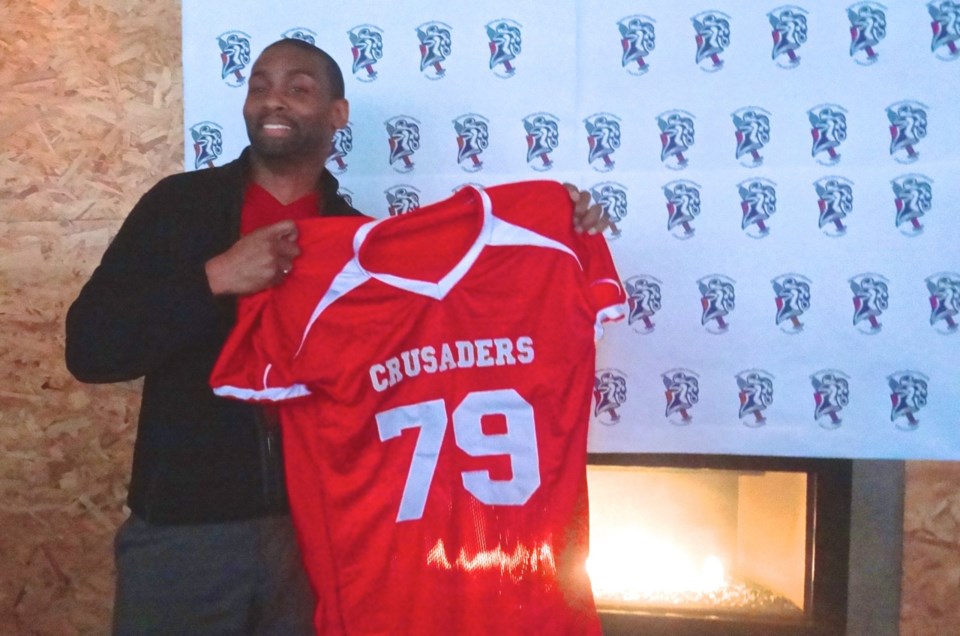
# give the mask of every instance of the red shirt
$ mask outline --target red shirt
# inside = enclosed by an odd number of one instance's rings
[[[268,191],[258,184],[251,182],[245,190],[241,216],[241,235],[245,235],[256,229],[288,219],[297,220],[306,219],[317,216],[317,210],[319,195],[316,191],[310,192],[297,200],[285,205],[280,202]]]
[[[316,629],[324,635],[592,635],[601,633],[585,564],[589,540],[586,482],[586,436],[593,385],[597,317],[617,312],[625,298],[603,237],[578,236],[571,227],[570,197],[559,183],[535,182],[477,190],[464,189],[450,199],[410,214],[377,221],[361,218],[315,219],[299,223],[301,255],[285,283],[243,300],[237,324],[210,379],[218,395],[280,403],[289,494],[307,568],[318,597]]]

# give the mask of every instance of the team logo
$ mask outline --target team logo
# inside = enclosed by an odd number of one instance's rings
[[[352,126],[349,122],[348,125],[343,128],[336,130],[332,138],[331,149],[326,161],[328,169],[335,174],[341,174],[347,171],[348,166],[346,162],[347,155],[353,150],[353,137]]]
[[[454,128],[457,136],[457,143],[458,147],[457,162],[462,169],[468,172],[476,172],[482,169],[483,165],[481,156],[489,144],[489,121],[483,116],[473,113],[469,113],[461,116],[453,121]]]
[[[811,306],[811,283],[809,279],[799,274],[789,273],[777,277],[771,281],[775,296],[776,310],[775,324],[785,333],[796,334],[802,332],[804,324],[800,319]]]
[[[699,376],[692,371],[682,368],[675,368],[661,374],[661,378],[665,388],[665,397],[666,403],[665,416],[673,425],[687,425],[691,423],[693,418],[690,412],[699,401]]]
[[[588,147],[588,162],[596,171],[605,172],[612,170],[616,164],[611,157],[621,145],[621,130],[619,117],[609,113],[597,113],[586,118],[584,122],[587,133]]]
[[[930,323],[941,334],[954,334],[958,332],[958,325],[957,320],[960,313],[960,274],[943,272],[929,276],[925,281],[930,294],[929,299],[931,307]]]
[[[702,278],[696,282],[701,296],[701,323],[710,334],[724,334],[730,328],[726,321],[735,308],[736,295],[735,290],[735,281],[723,275],[713,274]]]
[[[691,18],[696,34],[696,63],[703,71],[714,72],[721,70],[724,63],[720,56],[725,52],[730,43],[730,16],[716,11],[708,11],[697,14]]]
[[[847,128],[846,109],[834,104],[823,104],[808,110],[808,118],[811,124],[812,145],[811,154],[817,162],[823,165],[835,165],[840,159],[838,149],[847,138]]]
[[[767,179],[757,178],[741,182],[738,186],[738,192],[741,199],[741,209],[742,213],[741,228],[750,238],[761,239],[769,235],[770,231],[766,223],[777,210],[777,199],[776,184]]]
[[[622,232],[617,225],[624,219],[628,212],[626,187],[616,182],[601,182],[590,188],[592,199],[600,205],[610,224],[610,239],[614,240],[620,237]]]
[[[522,25],[512,20],[506,19],[499,19],[488,23],[485,27],[489,42],[490,57],[489,62],[489,67],[498,77],[505,78],[513,77],[516,71],[514,64],[522,49]]]
[[[384,123],[388,132],[389,154],[389,164],[398,172],[408,172],[414,169],[413,155],[420,149],[420,121],[405,115],[401,115],[392,118]]]
[[[626,375],[615,369],[601,369],[596,371],[593,395],[594,399],[594,416],[601,424],[612,425],[618,423],[622,417],[618,411],[622,408],[627,399],[627,390]]]
[[[353,205],[354,196],[353,192],[349,190],[344,188],[340,188],[337,192],[338,195],[343,198],[346,203],[352,207]]]
[[[251,36],[241,31],[234,30],[225,32],[218,36],[217,40],[220,51],[221,65],[221,78],[228,86],[239,87],[245,85],[246,79],[243,73],[251,61]]]
[[[624,287],[626,292],[629,311],[628,316],[628,324],[637,332],[643,334],[652,333],[655,329],[653,318],[661,308],[662,295],[661,290],[662,286],[661,281],[651,276],[641,275],[632,277],[624,281]]]
[[[853,325],[862,333],[870,335],[879,333],[883,327],[880,318],[889,305],[889,281],[881,275],[873,273],[862,273],[849,280],[850,286],[853,296]]]
[[[452,42],[451,27],[443,22],[432,21],[419,25],[416,30],[419,42],[420,58],[420,70],[428,79],[437,80],[444,78],[446,71],[441,64],[450,56],[452,49]]]
[[[890,418],[899,430],[912,431],[918,427],[919,421],[916,416],[921,409],[926,406],[928,399],[928,386],[929,380],[923,373],[906,370],[897,372],[887,377],[892,405]]]
[[[844,224],[844,219],[853,212],[853,183],[846,178],[838,176],[826,176],[813,183],[816,192],[819,211],[818,226],[821,231],[828,236],[835,237],[843,236],[848,229]]]
[[[808,35],[807,16],[807,11],[797,6],[788,5],[775,9],[767,15],[772,28],[773,45],[771,55],[776,64],[782,68],[793,68],[799,65],[800,58],[797,52],[807,40]]]
[[[220,157],[223,150],[222,127],[213,122],[205,121],[194,125],[190,129],[195,156],[195,163],[194,170],[206,167],[214,167],[214,161]]]
[[[529,166],[538,171],[545,171],[551,169],[553,165],[550,155],[559,145],[559,123],[556,117],[548,113],[539,112],[529,115],[523,119],[523,125],[526,133],[527,151],[526,160]]]
[[[765,410],[773,403],[774,386],[773,381],[774,377],[764,370],[756,369],[749,369],[740,372],[736,377],[739,394],[739,418],[743,424],[749,427],[759,427],[766,424]]]
[[[763,161],[760,151],[766,146],[770,139],[770,112],[758,107],[745,107],[733,113],[732,117],[735,128],[736,144],[735,158],[745,167],[756,167],[762,165]]]
[[[357,79],[364,82],[371,82],[377,79],[378,74],[374,67],[383,58],[383,31],[374,25],[364,24],[352,28],[348,33],[351,44],[352,64],[352,72]]]
[[[696,233],[692,223],[700,213],[701,207],[700,185],[692,181],[686,180],[677,180],[666,184],[662,189],[665,197],[668,216],[667,230],[676,238],[683,240],[691,238]]]
[[[308,43],[312,45],[316,45],[316,34],[314,31],[301,27],[295,27],[288,30],[282,34],[282,37],[288,39],[297,39]]]
[[[646,59],[655,48],[656,42],[654,20],[646,15],[633,15],[622,18],[617,25],[621,36],[622,54],[621,65],[631,74],[641,76],[650,70]]]
[[[920,221],[932,207],[932,181],[923,175],[915,174],[906,174],[891,181],[894,195],[896,212],[895,219],[896,226],[902,234],[909,236],[915,236],[923,232],[924,227]]]
[[[385,191],[385,195],[388,206],[388,210],[389,216],[398,216],[420,208],[420,191],[413,186],[405,184],[398,184]]]
[[[679,170],[686,168],[689,160],[683,154],[691,149],[695,141],[695,133],[694,116],[686,111],[674,109],[660,114],[657,118],[661,144],[661,155],[660,159],[663,165],[670,169]]]
[[[939,60],[950,61],[960,58],[960,49],[958,49],[958,41],[960,41],[960,3],[952,0],[935,0],[928,3],[928,10],[932,19],[931,26],[933,33],[931,44],[931,49]]]
[[[849,377],[841,371],[833,369],[824,369],[810,376],[814,394],[814,420],[823,428],[830,430],[838,428],[842,422],[842,412],[849,402]]]
[[[915,147],[927,134],[927,107],[919,102],[909,101],[901,101],[887,107],[886,111],[890,124],[891,143],[889,152],[899,163],[914,163],[919,157]]]
[[[874,64],[879,58],[875,48],[886,36],[887,30],[886,7],[874,2],[859,2],[847,8],[847,14],[850,24],[851,43],[850,48],[850,55],[859,65],[867,65]]]

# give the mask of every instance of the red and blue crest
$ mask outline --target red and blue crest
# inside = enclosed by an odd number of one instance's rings
[[[436,21],[431,21],[420,25],[416,29],[417,37],[419,42],[420,62],[420,70],[427,79],[438,80],[444,78],[446,74],[446,70],[443,66],[452,52],[452,27],[442,22]]]
[[[621,66],[633,75],[643,75],[650,70],[648,59],[656,46],[655,20],[645,15],[635,14],[623,18],[617,23],[622,49]]]
[[[488,37],[489,57],[489,67],[497,77],[506,79],[514,76],[516,72],[516,62],[522,51],[522,25],[513,20],[502,18],[491,22],[484,26]]]
[[[701,323],[709,333],[716,335],[724,334],[728,332],[730,326],[728,322],[736,306],[736,289],[734,280],[722,274],[710,274],[698,280],[697,285],[700,293],[701,311]]]
[[[880,57],[877,48],[887,35],[887,24],[886,7],[875,2],[859,2],[846,9],[850,27],[851,42],[848,55],[861,65],[870,65],[876,63]]]
[[[784,333],[793,334],[800,334],[804,328],[803,317],[811,307],[812,291],[812,285],[810,279],[800,274],[794,273],[787,273],[774,278],[771,282],[774,293],[774,297],[776,308],[775,323]]]
[[[618,423],[622,417],[620,410],[627,401],[628,393],[627,376],[622,372],[616,369],[598,369],[595,374],[594,388],[593,392],[594,400],[593,416],[600,424],[611,425]]]
[[[786,5],[773,10],[767,16],[772,28],[771,34],[773,42],[771,57],[778,66],[789,69],[797,67],[800,62],[799,50],[806,43],[808,36],[807,11],[800,7],[792,5]]]
[[[853,213],[853,182],[841,176],[831,175],[820,178],[813,184],[817,195],[818,213],[818,228],[826,235],[832,237],[841,237],[847,233],[846,218]]]
[[[890,392],[891,406],[890,419],[898,429],[905,431],[914,431],[919,425],[918,413],[928,404],[929,378],[921,372],[910,370],[901,370],[888,376],[887,381]]]
[[[695,33],[696,48],[695,63],[705,72],[716,72],[722,69],[724,64],[722,57],[731,43],[731,16],[718,11],[704,11],[691,18]]]
[[[389,154],[389,164],[395,170],[402,173],[409,172],[414,169],[415,165],[413,160],[415,153],[420,149],[420,122],[412,117],[405,115],[398,115],[386,121],[385,124],[388,136]]]
[[[386,190],[385,195],[388,207],[388,212],[389,216],[397,216],[408,213],[420,207],[420,190],[413,186],[408,184],[397,184]]]
[[[538,112],[527,116],[523,120],[523,124],[526,135],[527,150],[526,159],[528,165],[536,171],[549,171],[553,166],[553,162],[550,156],[559,146],[559,121],[555,115],[543,112]]]
[[[240,87],[246,83],[245,73],[251,62],[251,36],[241,31],[231,30],[217,36],[217,43],[220,51],[221,69],[221,78],[229,87]]]
[[[849,281],[854,309],[852,323],[860,332],[869,335],[874,335],[880,333],[882,326],[881,318],[889,306],[889,282],[884,276],[874,273],[862,273],[852,277]]]
[[[453,120],[458,150],[457,155],[457,163],[463,171],[474,172],[481,170],[483,166],[482,155],[489,145],[489,120],[484,116],[474,113],[467,113]]]
[[[662,190],[666,200],[666,208],[668,213],[667,222],[667,231],[677,239],[685,240],[693,237],[695,233],[694,221],[700,215],[701,207],[701,186],[693,181],[685,180],[676,180],[663,185]]]
[[[894,196],[895,218],[895,225],[900,232],[907,236],[916,236],[924,232],[924,226],[922,220],[932,209],[933,195],[933,181],[924,175],[911,173],[899,176],[891,181]]]
[[[849,376],[842,371],[836,369],[828,368],[819,371],[810,376],[813,391],[814,407],[814,420],[823,428],[830,430],[838,428],[842,423],[843,410],[849,403],[850,397]]]
[[[627,318],[628,324],[637,332],[643,334],[652,333],[656,327],[653,318],[660,310],[662,306],[662,282],[653,276],[645,275],[639,275],[628,278],[623,282],[629,310]]]
[[[209,121],[204,121],[191,126],[189,130],[192,139],[195,158],[194,169],[206,168],[215,166],[214,162],[221,156],[223,148],[223,130],[220,125]]]
[[[665,388],[664,394],[666,403],[665,410],[665,416],[673,425],[689,425],[694,420],[691,411],[698,403],[700,391],[699,380],[699,375],[689,369],[681,368],[673,368],[661,374],[661,379]]]
[[[762,369],[748,369],[736,374],[736,380],[738,391],[739,408],[738,417],[743,425],[754,428],[765,425],[767,421],[765,413],[773,402],[774,392],[774,376]]]
[[[378,73],[375,67],[383,57],[383,31],[379,27],[369,24],[363,24],[354,27],[348,31],[351,46],[352,64],[351,71],[358,80],[365,82],[371,82],[377,79]]]

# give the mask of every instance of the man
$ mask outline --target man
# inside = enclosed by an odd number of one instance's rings
[[[236,317],[235,298],[280,283],[299,253],[295,220],[306,217],[359,215],[337,194],[337,180],[323,168],[334,131],[347,124],[349,112],[340,71],[328,54],[302,41],[289,39],[270,44],[253,65],[243,109],[250,145],[237,160],[222,167],[171,176],[158,183],[135,206],[67,315],[66,366],[83,382],[115,382],[145,377],[128,503],[133,513],[118,531],[116,542],[117,588],[113,625],[116,634],[153,633],[312,634],[313,601],[290,524],[277,429],[270,414],[254,406],[215,397],[208,385],[209,374]],[[589,195],[567,187],[577,204],[574,224],[595,233],[605,227],[598,206],[588,207]]]

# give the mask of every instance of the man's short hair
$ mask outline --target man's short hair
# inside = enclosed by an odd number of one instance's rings
[[[306,41],[295,38],[282,38],[265,47],[264,52],[277,46],[291,46],[314,56],[320,61],[328,81],[331,97],[335,99],[343,99],[345,95],[345,87],[343,74],[336,61],[327,53],[318,47]]]

